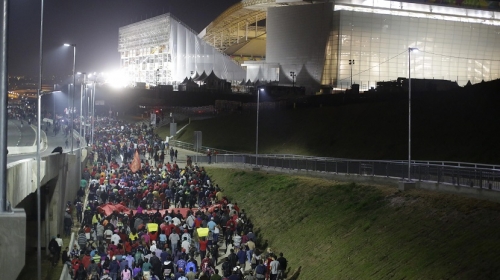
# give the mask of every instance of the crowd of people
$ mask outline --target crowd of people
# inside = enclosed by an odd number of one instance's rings
[[[188,160],[182,168],[177,162],[177,152],[158,136],[150,126],[143,124],[130,124],[110,118],[99,119],[92,149],[93,164],[84,170],[82,177],[89,184],[83,184],[72,207],[68,206],[65,221],[65,235],[72,225],[70,212],[75,208],[78,222],[78,233],[74,246],[63,251],[62,261],[69,266],[73,279],[169,280],[220,279],[240,280],[263,279],[284,279],[288,263],[281,252],[278,256],[269,248],[262,250],[258,249],[251,219],[237,203],[233,203],[225,196],[221,187],[214,183],[204,168]],[[140,166],[133,165],[140,156]]]

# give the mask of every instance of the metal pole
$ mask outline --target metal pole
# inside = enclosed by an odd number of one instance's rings
[[[81,165],[82,150],[81,147],[82,143],[81,139],[83,122],[82,117],[83,117],[82,113],[83,107],[83,93],[84,85],[86,81],[86,75],[87,74],[83,73],[83,81],[81,85],[80,100],[80,111],[79,124],[80,122],[79,129],[79,136],[80,144],[78,148],[78,177],[78,187],[80,187],[81,175],[82,170]]]
[[[55,116],[56,110],[55,106],[56,107],[55,97],[55,93],[52,93],[53,103],[53,108],[54,106],[53,110],[54,114],[53,112],[53,118],[52,116],[53,121],[52,124],[54,125],[56,117]]]
[[[83,120],[82,122],[83,115],[83,111],[82,113],[83,107],[83,91],[85,80],[85,74],[82,75],[84,75],[84,79],[82,83],[81,82],[80,99],[80,109],[79,124],[80,122],[79,129],[79,134],[81,138],[83,127]]]
[[[94,142],[94,128],[95,108],[95,104],[96,86],[96,81],[94,81],[93,86],[93,90],[91,98],[92,109],[92,113],[91,130],[91,143],[93,146]]]
[[[259,126],[259,114],[260,96],[260,90],[262,89],[258,89],[257,92],[257,110],[256,127],[256,166],[258,166],[258,144],[259,136],[258,138]]]
[[[353,60],[349,60],[349,64],[351,69],[350,70],[351,73],[350,78],[350,85],[352,86],[350,86],[352,90],[353,78],[353,73],[352,75],[353,67],[353,66],[355,62],[354,58]]]
[[[88,116],[88,105],[87,99],[88,101],[87,94],[87,83],[84,83],[84,87],[83,94],[82,93],[83,98],[81,101],[81,102],[85,101],[85,103],[83,103],[85,106],[82,105],[82,115],[83,121],[82,120],[83,129],[82,127],[84,144],[85,144],[86,129]]]
[[[8,211],[7,206],[7,182],[6,178],[7,162],[7,121],[8,75],[7,59],[8,57],[7,52],[8,46],[7,42],[8,34],[7,35],[8,27],[8,0],[2,0],[2,9],[0,15],[1,18],[0,47],[0,110],[1,114],[0,119],[0,195],[0,213]]]
[[[76,45],[74,44],[70,45],[72,46],[74,51],[73,64],[73,84],[72,101],[71,114],[70,127],[71,147],[71,154],[74,154],[74,141],[73,132],[74,114],[74,110],[75,104],[74,104],[76,85],[76,78],[75,74],[76,64]]]
[[[37,190],[37,279],[41,280],[41,185],[40,187],[41,179],[41,165],[40,144],[41,122],[41,106],[42,84],[42,78],[43,50],[43,24],[44,4],[44,0],[41,0],[41,11],[40,32],[40,36],[39,63],[39,86],[37,100],[38,100],[37,109],[37,133],[36,137],[37,147],[37,176],[36,180]],[[46,218],[46,224],[48,221]]]
[[[411,181],[411,130],[411,58],[411,54],[412,48],[408,48],[408,58],[409,74],[408,72],[409,78],[409,90],[408,99],[409,99],[408,103],[409,107],[408,122],[408,181]]]

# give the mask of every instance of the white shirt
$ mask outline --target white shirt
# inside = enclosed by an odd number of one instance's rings
[[[120,240],[121,240],[120,236],[119,235],[115,233],[115,235],[114,233],[111,237],[111,241],[114,242],[115,245],[118,245]]]
[[[182,233],[181,240],[184,240],[184,238],[187,238],[187,240],[190,244],[191,242],[191,237],[189,233],[184,233],[183,235]]]
[[[190,242],[186,240],[184,240],[181,245],[181,246],[185,251],[187,253],[189,252],[190,244]]]
[[[271,275],[272,274],[278,274],[279,266],[279,262],[277,260],[273,260],[270,264]]]
[[[58,238],[55,239],[58,244],[59,247],[63,247],[63,240],[62,239],[58,237]]]
[[[109,236],[110,238],[113,234],[113,233],[110,229],[107,229],[104,233],[104,234],[107,238]]]
[[[234,246],[240,246],[241,242],[241,238],[242,240],[241,236],[237,235],[234,235],[233,238],[233,242]]]

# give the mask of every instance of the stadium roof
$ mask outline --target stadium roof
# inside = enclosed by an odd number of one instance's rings
[[[234,56],[242,56],[265,57],[266,25],[267,9],[271,7],[312,4],[319,1],[293,0],[242,0],[225,11],[206,27],[198,36],[221,52]],[[460,4],[424,3],[418,0],[404,0],[400,1],[380,0],[367,1],[359,0],[335,0],[335,10],[343,10],[387,14],[393,14],[414,17],[424,17],[445,20],[487,24],[492,25],[500,25],[500,6],[497,1],[484,1],[484,5],[468,5],[464,3]]]
[[[289,0],[290,1],[276,0],[244,0],[227,9],[205,28],[198,36],[220,51],[230,55],[265,56],[265,47],[266,31],[265,20],[267,16],[267,9],[270,7],[299,4],[310,4],[309,2]]]

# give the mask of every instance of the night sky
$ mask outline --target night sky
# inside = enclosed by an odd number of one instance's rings
[[[199,32],[225,10],[241,0],[45,0],[44,16],[43,61],[43,75],[44,79],[54,75],[59,76],[70,76],[72,72],[73,53],[72,48],[63,46],[64,43],[77,44],[76,71],[91,72],[111,71],[119,68],[118,37],[118,31],[119,27],[165,13],[170,12],[193,29]],[[40,0],[10,0],[9,19],[9,75],[25,75],[38,77],[40,14]]]

